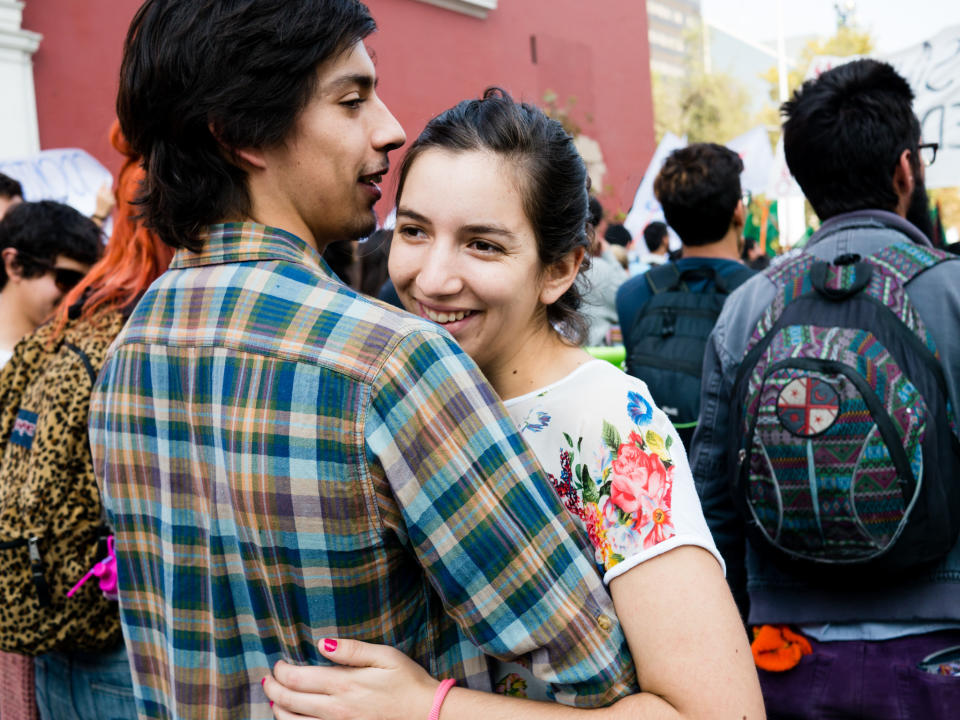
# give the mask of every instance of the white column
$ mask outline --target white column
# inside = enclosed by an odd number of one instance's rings
[[[32,57],[42,38],[41,34],[21,29],[23,3],[18,0],[0,0],[0,158],[21,157],[39,152],[40,147],[32,61]]]

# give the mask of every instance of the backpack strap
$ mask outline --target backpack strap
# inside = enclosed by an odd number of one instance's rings
[[[681,284],[681,276],[675,264],[670,261],[661,265],[651,268],[644,276],[652,295],[657,295],[664,292],[669,292],[679,288]],[[683,285],[682,290],[686,291],[687,287]]]
[[[717,274],[715,278],[715,283],[718,290],[724,294],[729,294],[757,273],[747,266],[741,265],[734,270],[727,274]]]
[[[911,241],[902,241],[886,247],[870,256],[869,260],[883,269],[884,273],[893,276],[904,286],[920,274],[944,261],[957,259],[959,257],[946,252],[930,247],[920,245]]]

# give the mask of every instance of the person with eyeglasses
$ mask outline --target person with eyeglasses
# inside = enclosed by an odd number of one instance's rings
[[[948,522],[938,527],[936,518],[957,518],[951,490],[957,484],[958,428],[943,405],[960,407],[960,263],[932,247],[924,169],[935,160],[937,144],[923,141],[910,84],[890,64],[859,58],[806,81],[780,109],[786,162],[821,224],[800,252],[750,279],[727,300],[710,338],[704,360],[700,423],[691,444],[690,459],[707,522],[727,565],[727,579],[755,635],[754,652],[769,718],[886,720],[957,718],[960,705],[960,538]],[[787,557],[761,535],[770,526],[761,498],[782,500],[776,542],[789,535],[795,555]],[[862,543],[875,543],[881,562],[901,552],[904,567],[877,566],[840,557]],[[923,537],[917,544],[882,545],[871,532],[885,523],[897,528],[895,538]],[[845,355],[871,377],[862,396],[852,389],[864,377],[843,363],[845,339],[855,350]],[[797,560],[832,543],[841,548],[817,567]],[[748,352],[772,348],[763,380]],[[872,388],[882,388],[901,405],[879,411]],[[913,487],[939,490],[926,513]],[[764,396],[748,409],[743,389],[752,383]],[[867,501],[862,492],[881,479],[885,486]],[[778,480],[788,476],[793,485],[785,494]],[[764,481],[771,490],[747,496]],[[903,463],[894,470],[891,458],[902,452]],[[792,509],[810,508],[803,520]],[[735,495],[733,482],[748,476]],[[909,438],[903,428],[923,428]]]
[[[51,201],[18,203],[7,211],[0,224],[0,319],[0,368],[10,359],[15,345],[25,336],[33,331],[51,315],[62,297],[82,279],[89,269],[101,256],[103,247],[100,230],[91,220],[69,206]]]

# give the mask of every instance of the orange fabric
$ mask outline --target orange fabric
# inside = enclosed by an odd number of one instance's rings
[[[791,630],[786,626],[764,625],[753,629],[754,638],[751,647],[756,666],[767,671],[778,672],[789,670],[796,666],[804,655],[812,654],[812,648],[808,640],[803,636]]]
[[[86,298],[80,317],[90,321],[101,313],[123,308],[135,301],[157,277],[165,271],[174,253],[174,249],[168,246],[146,228],[139,215],[140,209],[135,202],[145,175],[140,159],[130,147],[120,130],[118,121],[114,121],[110,136],[113,146],[126,157],[117,179],[113,231],[103,256],[79,284],[68,293],[55,312],[54,319],[57,337],[67,324],[69,308],[79,301]]]

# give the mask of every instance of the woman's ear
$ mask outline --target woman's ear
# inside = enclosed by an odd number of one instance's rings
[[[554,303],[568,290],[575,280],[578,274],[585,255],[585,250],[584,246],[578,246],[569,252],[563,257],[553,263],[544,270],[543,281],[540,297],[540,301],[545,305],[550,305]]]

